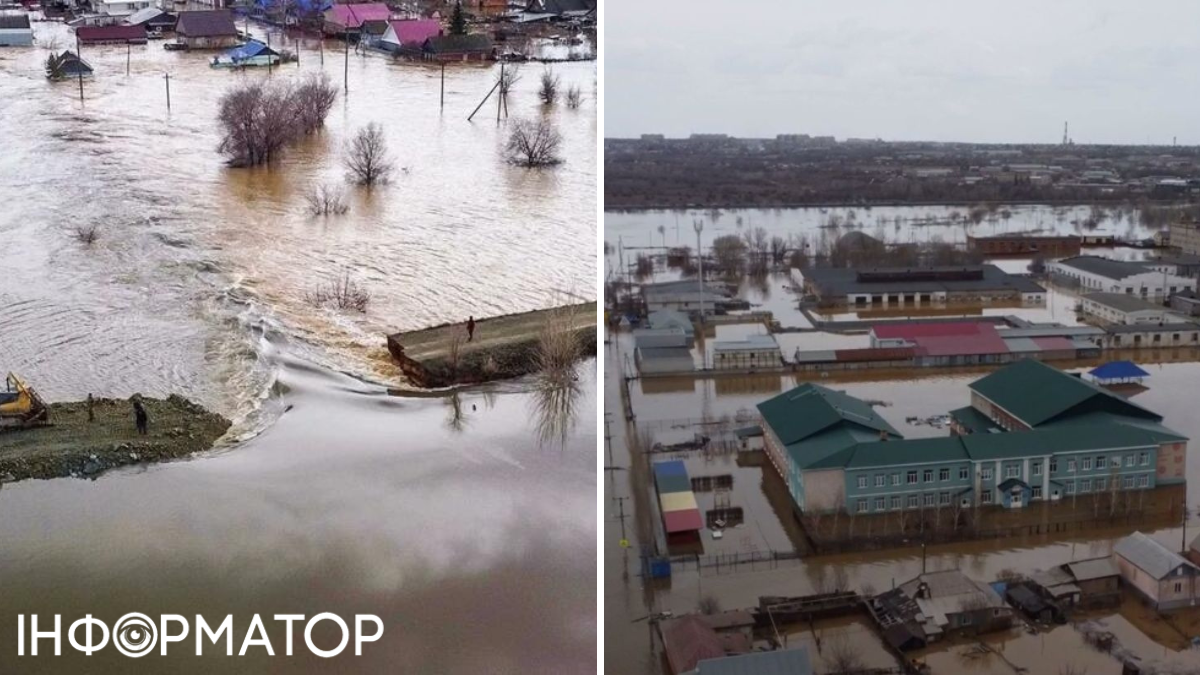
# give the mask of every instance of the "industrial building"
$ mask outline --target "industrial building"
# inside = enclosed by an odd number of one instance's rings
[[[651,315],[663,310],[672,310],[689,315],[699,315],[703,306],[703,315],[723,314],[732,309],[745,308],[749,304],[735,298],[722,286],[696,280],[684,280],[680,281],[664,282],[643,285],[641,289],[646,311]]]
[[[1186,288],[1195,288],[1196,280],[1155,269],[1142,263],[1115,260],[1094,256],[1078,256],[1048,263],[1047,270],[1060,280],[1066,280],[1077,285],[1084,292],[1100,292],[1125,294],[1164,302],[1169,295]]]
[[[1088,492],[1145,489],[1184,481],[1187,438],[1161,425],[1162,417],[1101,388],[1035,360],[1025,358],[971,383],[971,405],[951,412],[953,436],[906,440],[866,402],[809,382],[759,404],[767,459],[783,479],[797,511],[821,513],[840,511],[863,514],[915,509],[959,508],[994,505],[1016,509],[1041,500],[1053,501]]]
[[[1083,295],[1081,301],[1081,308],[1084,314],[1106,324],[1134,325],[1151,324],[1164,324],[1180,322],[1183,318],[1161,305],[1145,300],[1138,296],[1122,293],[1099,292]]]
[[[782,355],[778,344],[772,335],[752,335],[740,340],[718,341],[713,344],[712,365],[713,370],[751,370],[782,367]]]
[[[0,46],[33,46],[33,34],[28,14],[22,13],[0,13]]]
[[[1079,255],[1081,248],[1081,238],[1074,235],[1035,235],[1018,233],[992,236],[977,237],[967,236],[968,249],[988,257],[1013,256],[1035,257],[1039,256],[1055,258]]]
[[[1098,353],[1103,331],[1094,327],[1062,327],[1046,326],[1026,328],[998,328],[993,322],[979,321],[918,323],[909,322],[875,325],[870,332],[871,348],[910,348],[913,352],[913,365],[928,367],[1007,363],[1028,357],[1046,360],[1071,359]]]
[[[1169,225],[1169,240],[1172,248],[1177,249],[1185,254],[1194,255],[1200,255],[1200,222],[1192,221],[1174,222]]]
[[[1105,347],[1116,349],[1127,349],[1179,347],[1200,347],[1200,325],[1193,323],[1172,323],[1170,324],[1114,325],[1106,327]]]
[[[1039,304],[1045,301],[1045,289],[1027,277],[1008,274],[994,265],[955,267],[885,268],[858,269],[842,268],[811,268],[804,271],[805,291],[825,306],[846,305],[853,307],[917,307],[927,305],[966,302],[985,303],[1003,301]]]

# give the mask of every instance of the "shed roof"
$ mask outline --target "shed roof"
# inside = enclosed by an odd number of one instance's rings
[[[1110,577],[1119,575],[1119,571],[1111,557],[1102,557],[1093,559],[1067,563],[1066,567],[1076,581],[1086,581]]]
[[[1169,549],[1150,537],[1140,532],[1134,533],[1118,541],[1114,548],[1114,552],[1127,560],[1157,580],[1161,580],[1181,566],[1185,566],[1193,570],[1200,571],[1197,567],[1188,561],[1179,554]]]
[[[482,34],[471,34],[467,35],[441,35],[428,38],[424,44],[424,48],[428,51],[436,53],[486,52],[492,49],[492,41],[489,36]],[[705,295],[714,299],[719,299],[719,295],[709,296],[706,290]]]
[[[14,30],[27,29],[32,29],[28,15],[23,13],[13,14],[6,14],[0,13],[0,29]]]
[[[237,35],[237,29],[231,12],[227,10],[199,10],[180,12],[176,23],[176,32],[180,35],[186,37],[231,37]]]
[[[103,26],[80,26],[75,29],[76,34],[81,43],[112,41],[145,41],[147,37],[144,25],[117,25]]]
[[[1147,377],[1149,373],[1130,361],[1123,360],[1121,361],[1114,361],[1106,363],[1091,370],[1089,374],[1099,379]]]
[[[700,675],[810,675],[814,672],[809,654],[805,647],[793,648],[708,659],[700,661],[696,673]]]

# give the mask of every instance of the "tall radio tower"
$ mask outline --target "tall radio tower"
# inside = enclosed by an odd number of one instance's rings
[[[1068,122],[1064,121],[1064,128],[1062,141],[1062,145],[1069,145],[1070,141],[1068,133]]]

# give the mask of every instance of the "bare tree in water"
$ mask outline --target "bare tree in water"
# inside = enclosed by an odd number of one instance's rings
[[[541,76],[538,95],[543,105],[551,106],[556,102],[558,95],[560,79],[552,70],[549,66],[546,66]]]
[[[337,88],[331,81],[328,75],[324,73],[311,73],[296,85],[293,92],[295,103],[297,120],[305,133],[311,133],[323,126],[325,119],[332,108],[337,96]]]
[[[349,144],[345,161],[353,179],[360,185],[371,186],[386,180],[393,170],[394,166],[390,156],[382,129],[377,123],[372,122],[358,132]]]
[[[507,151],[509,160],[516,164],[531,168],[548,166],[561,163],[560,150],[562,142],[561,134],[545,119],[533,120],[519,120],[514,124],[507,143]]]
[[[305,196],[311,214],[321,216],[345,214],[349,209],[344,200],[344,196],[341,189],[330,185],[322,184],[317,186]]]
[[[864,670],[864,662],[858,650],[844,634],[831,641],[824,655],[826,671],[832,675],[850,675]]]

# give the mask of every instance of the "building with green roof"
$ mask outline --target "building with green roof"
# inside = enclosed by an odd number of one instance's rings
[[[952,436],[906,440],[865,401],[809,382],[759,404],[766,456],[786,483],[796,509],[802,513],[848,512],[875,513],[909,509],[958,508],[986,505],[1020,507],[1039,500],[1057,500],[1074,495],[1117,490],[1144,489],[1184,481],[1187,438],[1161,425],[1161,416],[1097,386],[1034,360],[1021,360],[970,384],[972,406],[952,411]]]

